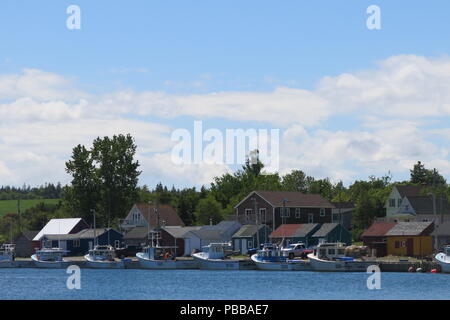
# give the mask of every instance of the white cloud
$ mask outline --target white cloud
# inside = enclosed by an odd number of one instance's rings
[[[183,186],[209,183],[212,177],[230,169],[224,165],[193,165],[175,166],[169,156],[173,143],[170,138],[173,128],[157,122],[172,120],[180,127],[179,119],[189,119],[186,128],[191,128],[194,119],[226,119],[241,127],[243,122],[283,129],[280,145],[280,171],[284,173],[297,167],[312,175],[350,182],[356,177],[364,178],[373,174],[384,174],[389,171],[404,176],[418,159],[440,169],[443,173],[450,174],[449,147],[436,141],[436,137],[449,139],[450,95],[450,57],[430,58],[401,54],[379,62],[376,68],[359,72],[346,73],[333,77],[324,77],[313,91],[279,87],[270,92],[233,91],[185,95],[168,94],[164,92],[124,90],[101,95],[95,95],[77,90],[72,80],[60,75],[33,69],[26,69],[20,74],[0,75],[0,181],[11,184],[40,183],[48,180],[68,182],[64,170],[64,164],[76,144],[90,144],[95,137],[120,133],[132,133],[138,145],[138,156],[142,163],[143,182],[160,180],[169,185],[176,182]]]

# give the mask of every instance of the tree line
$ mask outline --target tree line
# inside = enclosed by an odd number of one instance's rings
[[[41,204],[24,212],[19,218],[14,212],[4,216],[0,221],[0,234],[5,240],[10,232],[10,226],[15,224],[14,233],[19,233],[17,226],[20,219],[21,229],[38,230],[51,218],[80,217],[92,224],[92,210],[96,211],[97,225],[117,227],[135,202],[148,202],[172,205],[186,225],[201,225],[219,222],[234,214],[234,206],[253,190],[294,191],[313,194],[319,194],[331,202],[354,202],[355,208],[352,223],[352,232],[355,240],[359,239],[361,233],[377,218],[385,215],[384,205],[393,185],[404,184],[424,185],[438,195],[449,197],[450,188],[445,179],[437,170],[429,170],[419,161],[410,170],[410,180],[393,182],[390,174],[380,177],[372,176],[365,180],[358,180],[345,187],[342,181],[332,183],[329,178],[319,179],[308,175],[301,170],[294,170],[282,176],[278,173],[264,174],[264,165],[259,159],[257,152],[255,157],[247,160],[241,168],[233,173],[228,173],[215,177],[209,187],[179,189],[174,187],[169,187],[159,183],[153,188],[138,185],[140,163],[134,159],[137,147],[131,135],[118,135],[112,137],[96,138],[90,148],[80,145],[73,147],[71,158],[66,162],[66,171],[72,178],[70,185],[58,188],[61,201],[56,205],[47,205]]]

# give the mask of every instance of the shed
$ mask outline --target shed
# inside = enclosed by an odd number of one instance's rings
[[[257,226],[253,224],[248,224],[242,226],[232,237],[233,250],[238,251],[243,255],[247,254],[248,249],[257,247],[258,237],[259,239],[259,244],[268,242],[268,237],[271,231],[269,227],[265,225],[261,225]]]
[[[20,235],[15,241],[15,253],[17,257],[29,257],[33,254],[34,254],[36,249],[40,247],[40,242],[38,241],[32,241],[39,232],[40,231],[23,231]]]
[[[322,243],[330,243],[341,242],[351,246],[352,240],[352,236],[350,232],[340,224],[336,223],[324,223],[311,237],[311,239],[315,245]]]
[[[432,238],[431,234],[434,229],[434,222],[399,222],[391,229],[386,233],[387,239],[387,247],[388,255],[409,256],[416,256],[420,257],[428,255],[433,252]]]
[[[161,236],[160,245],[165,246],[176,246],[176,256],[189,256],[194,249],[200,249],[200,245],[197,237],[195,237],[190,231],[195,231],[201,229],[201,226],[191,226],[187,227],[173,226],[170,226],[161,228]]]
[[[372,250],[375,250],[375,255],[378,257],[382,257],[387,255],[387,238],[386,233],[394,227],[398,223],[392,222],[376,222],[371,225],[361,236],[364,245],[368,247]]]
[[[287,224],[281,225],[274,231],[269,235],[271,242],[276,243],[282,243],[283,245],[287,245],[293,243],[304,243],[308,247],[312,245],[316,244],[315,239],[312,239],[312,235],[319,229],[321,225],[317,223],[309,223],[307,224]]]

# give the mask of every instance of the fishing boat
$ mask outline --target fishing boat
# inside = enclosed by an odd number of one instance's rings
[[[346,256],[345,251],[346,245],[343,243],[320,243],[314,252],[308,255],[312,269],[315,271],[327,271],[350,272],[366,272],[368,267],[372,265],[378,265],[378,263],[374,261],[369,261]]]
[[[68,266],[70,263],[63,259],[63,256],[68,252],[61,248],[43,248],[36,250],[35,254],[31,256],[32,260],[37,267],[44,268],[63,268]]]
[[[202,252],[194,253],[192,256],[197,262],[200,269],[217,270],[233,270],[254,269],[255,267],[252,261],[237,259],[231,259],[225,255],[225,250],[231,246],[227,243],[212,243],[207,246],[204,246]]]
[[[251,259],[259,270],[274,271],[306,271],[311,269],[309,261],[304,260],[300,259],[289,259],[289,252],[275,245],[271,244],[264,244],[263,248],[257,251],[257,253],[251,256]]]
[[[84,257],[87,266],[93,268],[120,268],[124,266],[123,261],[116,261],[115,257],[116,255],[115,250],[112,246],[108,245],[97,245],[87,253]]]
[[[135,253],[139,263],[142,268],[149,269],[197,269],[197,264],[194,260],[190,259],[178,259],[176,256],[176,246],[160,246],[159,241],[161,238],[161,233],[157,231],[153,231],[149,233],[150,237],[150,245],[144,247],[142,252]]]
[[[0,267],[12,267],[14,263],[15,257],[15,245],[13,244],[3,244],[0,248]]]
[[[450,246],[445,246],[444,248],[444,252],[438,253],[435,257],[435,258],[440,266],[441,268],[441,272],[448,273],[450,273]]]

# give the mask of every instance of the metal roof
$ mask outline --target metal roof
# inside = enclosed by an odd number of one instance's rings
[[[180,238],[178,239],[185,238],[187,234],[191,231],[198,230],[202,227],[200,226],[193,226],[185,227],[173,226],[170,226],[166,227],[161,228],[166,231],[168,233],[175,238]]]
[[[250,224],[246,224],[248,225],[243,225],[233,236],[233,238],[242,237],[253,237],[256,233],[257,229],[256,225]],[[264,226],[265,225],[260,225],[258,229],[259,230],[263,228]]]
[[[273,238],[294,237],[305,237],[307,236],[317,228],[319,224],[315,223],[310,223],[306,224],[285,224],[281,225],[269,235],[269,238]]]
[[[325,223],[321,225],[321,227],[311,236],[314,237],[325,237],[339,225],[338,223]]]
[[[44,237],[49,240],[64,240],[85,239],[93,239],[94,237],[94,229],[86,229],[74,234],[66,234],[62,235],[54,234],[45,234]],[[95,229],[95,236],[98,237],[102,235],[108,231],[109,229],[106,228],[97,228],[99,229]],[[117,232],[113,229],[110,229],[110,230]]]
[[[424,234],[424,232],[434,223],[432,222],[398,222],[395,226],[386,233],[386,236],[418,236]]]
[[[131,229],[124,235],[123,239],[147,239],[148,237],[148,228],[146,227],[135,227]]]
[[[60,235],[69,234],[73,229],[82,219],[80,218],[66,218],[62,219],[51,219],[46,225],[33,239],[33,241],[39,241],[43,235]]]
[[[378,223],[373,223],[362,235],[362,237],[381,237],[385,236],[387,232],[393,228],[397,223],[395,222],[376,222]]]

